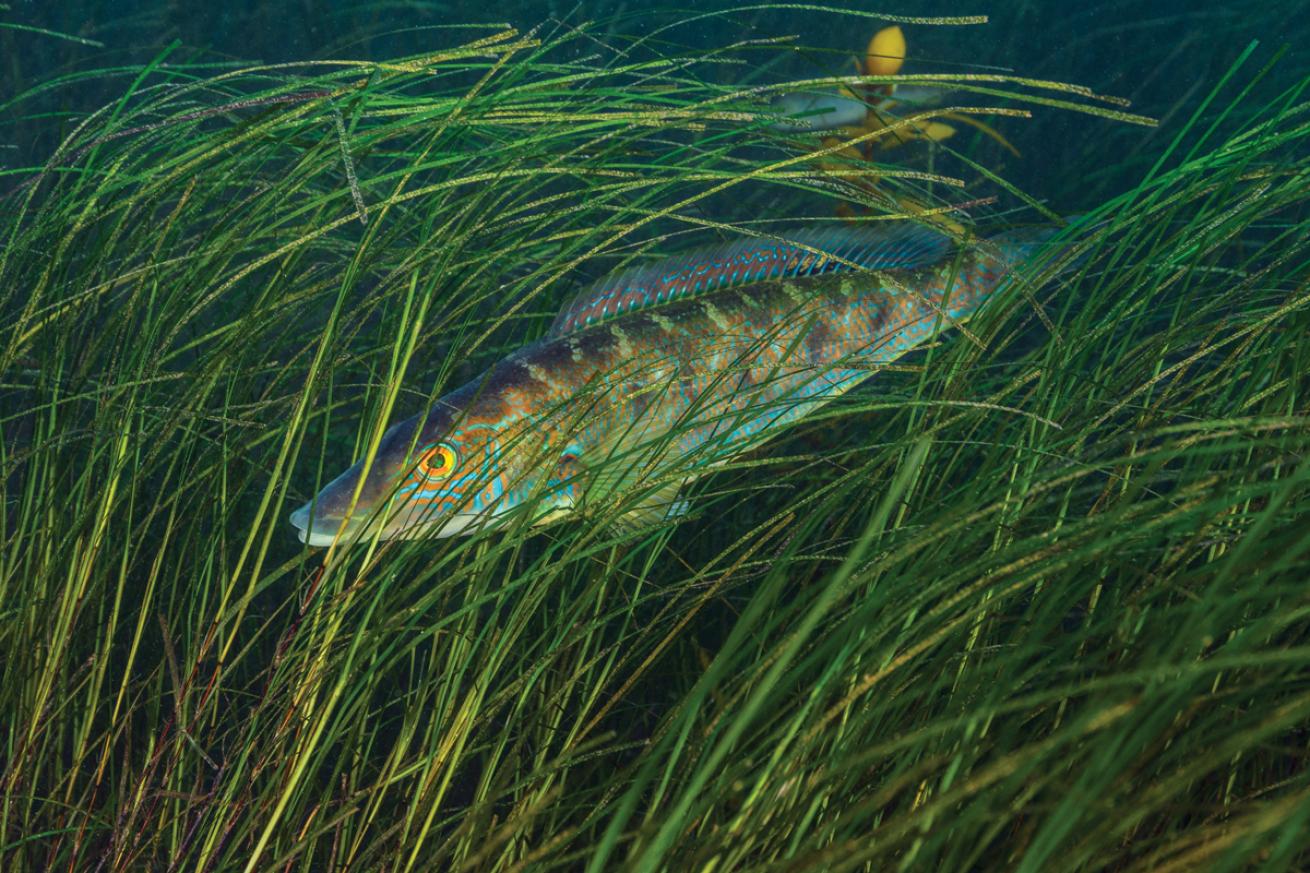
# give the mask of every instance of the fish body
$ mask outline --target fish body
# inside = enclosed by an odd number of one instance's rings
[[[775,98],[770,105],[771,112],[779,117],[770,123],[772,129],[786,131],[825,131],[861,127],[870,111],[871,104],[864,100],[834,91],[801,91],[782,94]]]
[[[940,103],[949,90],[947,86],[929,86],[887,82],[881,84],[792,92],[779,95],[772,101],[771,110],[777,117],[770,125],[774,130],[793,131],[830,131],[842,128],[876,130],[886,126],[877,113],[897,107],[922,108]],[[856,70],[862,75],[872,77],[896,76],[900,71],[907,55],[906,37],[899,26],[890,26],[877,31],[869,41],[864,57],[855,59]],[[907,135],[903,133],[889,142],[905,141]]]
[[[886,113],[929,108],[941,104],[953,91],[946,86],[898,85],[894,90],[894,97],[879,95],[861,98],[840,90],[822,90],[787,92],[776,97],[770,102],[770,112],[777,117],[768,125],[775,130],[794,132],[821,132],[839,130],[843,128],[876,130],[888,125],[873,110]],[[912,137],[914,130],[900,132],[900,140],[893,138],[892,143]]]
[[[426,416],[413,417],[388,429],[368,470],[361,459],[291,517],[303,540],[314,546],[373,532],[382,537],[449,536],[487,525],[530,502],[540,521],[635,488],[647,493],[632,513],[652,519],[675,515],[684,507],[676,494],[682,483],[753,446],[863,381],[873,371],[972,315],[1018,261],[1025,260],[1050,232],[1006,236],[962,250],[946,237],[918,227],[887,232],[848,230],[831,235],[797,234],[797,244],[750,240],[619,274],[587,290],[562,312],[548,336],[496,363],[484,374],[442,398]]]

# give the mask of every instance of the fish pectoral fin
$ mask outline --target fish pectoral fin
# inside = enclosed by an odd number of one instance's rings
[[[673,480],[645,494],[635,504],[628,507],[619,518],[621,523],[636,526],[651,526],[682,517],[687,514],[690,508],[690,502],[678,495],[688,480]]]
[[[555,505],[546,510],[532,519],[531,524],[538,527],[549,525],[572,517],[576,512],[571,504],[569,505]]]
[[[615,446],[601,443],[588,453],[601,460],[592,461],[575,454],[570,463],[568,480],[577,484],[569,493],[573,511],[596,518],[612,520],[622,526],[646,527],[684,516],[690,509],[689,502],[679,497],[681,490],[693,477],[680,470],[662,474],[675,461],[668,455],[670,448],[667,444],[649,450],[620,453]],[[632,432],[625,432],[626,438],[633,438]]]

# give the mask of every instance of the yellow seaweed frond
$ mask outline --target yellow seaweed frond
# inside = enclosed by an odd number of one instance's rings
[[[907,47],[905,36],[900,27],[894,25],[878,31],[871,39],[867,46],[864,69],[867,75],[896,75],[900,70],[906,57]]]
[[[1020,151],[1006,138],[991,126],[974,118],[957,113],[947,112],[943,116],[957,122],[973,127],[994,140],[1017,157],[1022,157]]]
[[[891,131],[892,135],[878,141],[878,147],[883,150],[892,149],[916,140],[927,140],[937,142],[950,138],[956,133],[956,129],[946,124],[935,121],[926,121],[911,124],[905,127]],[[882,127],[886,128],[885,123]]]
[[[825,137],[822,141],[822,145],[826,148],[832,150],[831,154],[836,157],[846,158],[859,161],[864,159],[863,153],[857,148],[849,144],[847,140],[841,139],[834,137]]]

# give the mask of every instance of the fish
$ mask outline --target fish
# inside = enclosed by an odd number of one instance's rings
[[[839,91],[814,90],[788,92],[775,97],[770,104],[770,113],[779,116],[768,124],[773,130],[788,131],[829,131],[847,127],[854,128],[863,125],[872,105],[864,100]]]
[[[545,524],[623,500],[623,521],[638,524],[677,521],[689,510],[681,489],[857,386],[892,361],[970,318],[1028,260],[1049,247],[1068,252],[1053,226],[1018,229],[965,245],[933,228],[902,221],[794,231],[782,238],[750,237],[623,270],[584,289],[559,313],[548,332],[433,403],[428,410],[387,428],[373,454],[359,459],[289,517],[301,540],[312,547],[376,539],[450,537],[499,527],[526,511],[528,524]]]
[[[790,91],[775,97],[770,103],[771,112],[779,117],[769,123],[774,130],[824,132],[847,128],[867,131],[883,129],[888,125],[875,115],[872,123],[869,118],[873,110],[923,109],[938,105],[956,92],[948,87],[902,85],[895,86],[894,96],[862,98],[856,97],[848,90],[812,90]],[[891,140],[896,146],[913,138],[943,140],[954,134],[954,130],[929,135],[912,129]]]
[[[772,114],[778,116],[769,124],[773,129],[788,131],[831,131],[846,128],[855,130],[874,131],[887,126],[880,113],[896,107],[923,108],[938,104],[953,90],[948,86],[923,86],[893,81],[875,85],[843,86],[834,90],[823,89],[789,92],[776,96],[770,104]],[[890,26],[877,31],[869,41],[863,58],[853,58],[857,75],[873,77],[893,77],[899,75],[907,54],[907,41],[900,26]],[[918,133],[917,138],[943,139],[950,135],[951,131],[937,136]],[[892,139],[893,143],[906,141]]]
[[[827,148],[841,149],[844,137],[864,137],[859,149],[842,149],[856,159],[872,160],[874,150],[885,151],[919,141],[942,142],[953,137],[958,130],[941,118],[970,126],[997,142],[1017,158],[1020,151],[995,128],[969,115],[945,109],[927,112],[960,93],[957,86],[947,81],[928,84],[901,81],[901,71],[907,56],[907,40],[899,25],[879,29],[869,40],[863,57],[852,58],[858,76],[882,78],[883,82],[843,85],[833,89],[811,89],[781,93],[768,103],[768,128],[787,133],[827,133],[822,142]],[[917,117],[904,117],[907,111],[915,112]]]
[[[814,162],[819,172],[837,175],[844,185],[854,186],[899,212],[938,225],[952,233],[963,233],[963,226],[905,193],[880,191],[880,171],[875,161],[879,154],[917,142],[941,143],[954,137],[958,129],[945,119],[979,130],[1018,158],[1020,151],[996,129],[972,116],[939,105],[959,91],[945,80],[927,85],[904,81],[900,73],[907,56],[907,40],[899,25],[878,30],[869,41],[862,57],[852,58],[856,73],[878,81],[845,84],[835,89],[810,89],[780,93],[770,101],[765,115],[767,127],[778,132],[799,135],[818,134],[824,151]],[[838,216],[854,222],[862,211],[859,204],[842,202],[835,208]],[[870,163],[859,175],[851,176],[851,168]]]
[[[790,92],[779,95],[771,101],[771,111],[778,117],[769,125],[777,130],[794,131],[829,131],[844,128],[864,128],[873,114],[873,124],[882,126],[876,110],[887,109],[899,103],[927,105],[940,101],[943,92],[936,89],[903,85],[894,82],[881,85],[858,87],[858,91],[844,86],[835,90],[817,90]],[[906,57],[907,42],[900,26],[890,26],[877,31],[869,41],[864,58],[853,58],[857,75],[864,76],[894,76],[899,73]]]

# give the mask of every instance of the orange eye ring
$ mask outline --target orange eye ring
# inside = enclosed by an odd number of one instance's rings
[[[417,470],[423,476],[429,479],[445,479],[455,470],[458,458],[456,451],[449,445],[442,443],[434,446],[423,454],[418,461]]]

